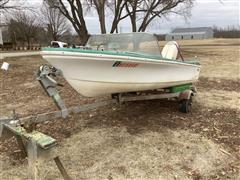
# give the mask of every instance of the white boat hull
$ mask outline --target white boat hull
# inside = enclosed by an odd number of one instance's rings
[[[194,82],[198,80],[200,69],[200,65],[188,64],[174,61],[146,59],[126,56],[121,56],[101,54],[97,54],[73,52],[55,51],[43,51],[42,54],[43,58],[47,60],[53,66],[63,71],[63,76],[75,90],[84,96],[89,97],[125,92],[132,92],[164,88]]]

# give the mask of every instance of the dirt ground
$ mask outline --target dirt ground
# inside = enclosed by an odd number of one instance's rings
[[[218,46],[214,44],[212,48],[201,46],[194,46],[198,43],[194,41],[193,47],[184,47],[183,52],[185,59],[192,59],[196,57],[200,60],[202,67],[200,80],[196,85],[198,89],[198,94],[193,103],[192,111],[188,114],[178,112],[178,104],[173,101],[162,101],[157,100],[126,103],[120,106],[109,106],[72,116],[66,120],[60,119],[53,120],[37,126],[38,130],[57,139],[59,144],[56,150],[69,174],[74,179],[185,179],[240,179],[240,91],[240,58],[239,39],[233,41],[220,39],[215,42],[221,41],[225,46]],[[47,97],[35,78],[34,73],[39,66],[46,63],[39,55],[29,57],[9,58],[4,60],[11,64],[9,72],[1,72],[0,111],[0,116],[10,115],[12,110],[16,109],[20,116],[52,111],[57,109],[51,99]],[[0,178],[8,180],[17,179],[27,179],[28,171],[27,160],[21,157],[15,138],[6,139],[0,138],[0,150],[1,166]],[[102,100],[102,98],[95,99],[83,98],[70,87],[64,80],[60,79],[61,83],[66,84],[61,90],[61,94],[68,106]],[[40,179],[62,179],[53,161],[48,161],[40,164]],[[202,45],[208,45],[209,41],[198,41]],[[189,40],[187,46],[191,45]]]

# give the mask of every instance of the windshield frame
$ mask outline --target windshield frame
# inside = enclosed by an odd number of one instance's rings
[[[141,54],[146,54],[158,56],[161,56],[161,51],[160,47],[159,42],[155,34],[143,32],[133,32],[135,33],[130,33],[110,34],[99,34],[91,35],[88,40],[86,46],[90,47],[93,49],[101,50],[112,51],[127,52],[131,52]]]

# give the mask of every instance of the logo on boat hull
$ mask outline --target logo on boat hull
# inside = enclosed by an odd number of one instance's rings
[[[121,67],[130,68],[134,68],[138,66],[140,64],[136,63],[131,63],[125,62],[117,61],[111,66],[114,67]]]

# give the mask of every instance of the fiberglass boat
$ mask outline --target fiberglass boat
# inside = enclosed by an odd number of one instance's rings
[[[90,37],[86,46],[77,48],[43,48],[42,53],[42,57],[55,67],[62,70],[64,77],[75,90],[84,96],[88,97],[127,92],[134,92],[167,88],[194,82],[198,80],[200,71],[200,64],[195,61],[187,61],[177,60],[177,56],[179,48],[175,42],[170,42],[160,52],[160,47],[157,39],[154,35],[147,33],[127,33],[123,34],[94,35]]]

